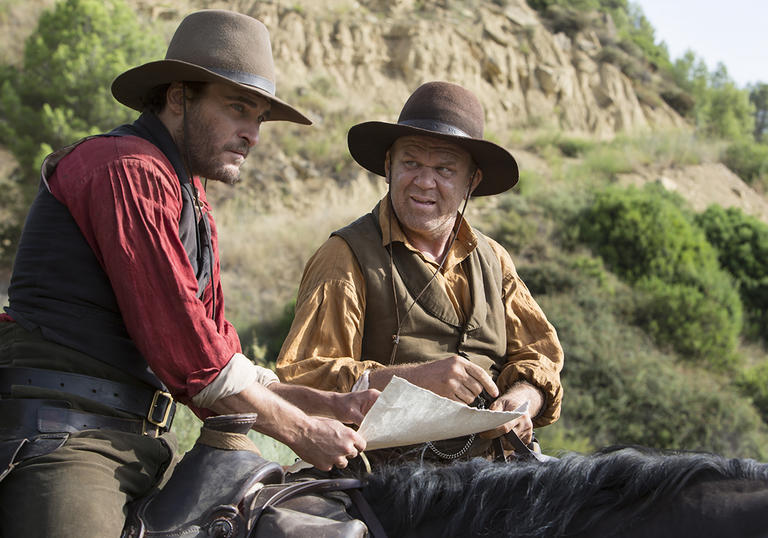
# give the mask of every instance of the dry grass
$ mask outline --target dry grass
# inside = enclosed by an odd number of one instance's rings
[[[286,303],[295,297],[305,262],[333,231],[355,219],[372,208],[385,191],[386,183],[362,174],[348,185],[339,185],[331,179],[319,178],[314,189],[305,184],[281,203],[264,210],[256,209],[245,200],[235,198],[225,201],[216,211],[222,263],[222,278],[227,304],[227,316],[239,329],[274,318],[281,313]]]

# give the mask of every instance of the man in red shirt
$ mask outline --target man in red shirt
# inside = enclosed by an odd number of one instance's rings
[[[53,153],[43,163],[41,187],[29,213],[15,263],[7,307],[0,328],[0,536],[117,536],[123,526],[125,504],[147,492],[162,476],[171,459],[174,441],[168,433],[176,400],[192,407],[199,416],[247,412],[259,414],[254,428],[290,446],[301,457],[321,469],[343,466],[366,447],[363,438],[344,424],[359,423],[378,394],[375,390],[350,395],[279,384],[273,372],[255,365],[242,354],[236,331],[224,315],[216,228],[200,177],[234,184],[250,149],[257,143],[262,122],[280,120],[311,124],[305,116],[275,96],[274,71],[268,33],[261,22],[235,12],[208,10],[188,15],[177,29],[164,60],[148,63],[121,74],[111,86],[116,100],[143,113],[137,121]]]

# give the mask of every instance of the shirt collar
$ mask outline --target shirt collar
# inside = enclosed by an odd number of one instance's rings
[[[382,246],[386,247],[392,242],[402,242],[410,250],[416,253],[426,262],[437,267],[438,263],[426,256],[411,244],[402,229],[398,220],[394,214],[388,193],[379,203],[379,225],[382,232]],[[457,237],[447,255],[443,268],[443,272],[453,267],[470,255],[477,245],[477,236],[467,221],[462,218]],[[459,218],[459,212],[456,217]]]

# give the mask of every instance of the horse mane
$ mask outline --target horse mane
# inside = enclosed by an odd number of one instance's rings
[[[661,452],[640,447],[611,447],[587,456],[573,453],[547,463],[496,463],[481,459],[444,465],[409,463],[378,468],[368,478],[364,494],[391,534],[400,535],[406,530],[431,521],[439,521],[445,524],[445,536],[465,536],[494,535],[540,537],[583,532],[609,512],[621,511],[627,518],[640,517],[689,486],[704,480],[752,479],[768,480],[768,465],[745,459],[729,459],[711,454],[688,452]]]

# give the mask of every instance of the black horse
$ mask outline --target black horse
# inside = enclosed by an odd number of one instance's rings
[[[251,414],[207,418],[196,446],[186,454],[165,486],[132,504],[123,538],[168,537],[268,538],[303,536],[367,537],[366,524],[373,537],[574,537],[585,538],[620,537],[625,538],[706,537],[737,538],[768,537],[768,465],[745,459],[728,459],[710,454],[654,451],[639,447],[605,449],[592,455],[570,454],[543,462],[535,460],[501,463],[478,459],[450,464],[406,463],[373,469],[374,473],[317,479],[292,477],[286,482],[280,465],[262,459],[246,434],[255,419]]]
[[[406,464],[378,470],[368,477],[363,493],[390,537],[480,537],[686,537],[768,537],[768,465],[742,459],[729,459],[708,454],[660,452],[638,447],[605,449],[592,455],[569,454],[558,460],[546,462],[495,463],[480,459],[449,465]]]

